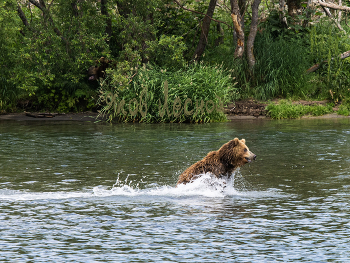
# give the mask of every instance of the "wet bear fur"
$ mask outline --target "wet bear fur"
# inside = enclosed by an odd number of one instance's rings
[[[180,175],[178,180],[177,185],[181,184],[185,184],[191,182],[202,175],[206,173],[210,173],[214,175],[218,178],[220,178],[224,176],[229,178],[236,169],[251,161],[256,159],[256,155],[249,150],[245,143],[245,139],[240,139],[236,138],[224,144],[219,150],[210,152],[200,161],[199,161],[188,168]]]

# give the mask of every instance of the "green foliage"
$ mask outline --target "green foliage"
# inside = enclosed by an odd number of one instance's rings
[[[253,70],[250,69],[245,57],[242,59],[234,59],[234,53],[235,47],[231,39],[226,39],[225,44],[218,47],[213,50],[207,51],[204,60],[208,63],[214,62],[219,63],[223,62],[226,67],[235,69],[234,74],[240,88],[240,92],[241,98],[253,97],[259,100],[267,100],[275,97],[296,98],[302,98],[306,99],[319,96],[319,86],[320,80],[315,75],[307,75],[306,71],[310,66],[310,59],[308,30],[285,29],[281,24],[277,12],[272,12],[269,16],[265,23],[261,25],[261,29],[256,36],[254,48],[254,53],[256,60],[256,64]]]
[[[340,54],[346,51],[350,50],[350,39],[346,36],[342,36],[338,29],[329,21],[323,21],[317,24],[312,28],[310,36],[311,42],[310,52],[313,59],[316,63],[321,64],[320,69],[314,74],[318,74],[323,83],[322,87],[323,93],[328,94],[328,98],[336,102],[340,101],[349,97],[350,95],[350,62],[349,58],[345,59],[340,59]]]
[[[20,94],[20,92],[13,84],[8,82],[6,78],[2,77],[0,77],[0,113],[4,111],[12,111],[16,108],[17,100]]]
[[[310,105],[293,104],[290,102],[281,100],[279,104],[270,103],[266,108],[267,111],[269,116],[274,119],[294,119],[299,118],[305,115],[319,116],[334,112],[331,105],[324,106],[322,105],[314,105],[308,106]]]
[[[27,99],[32,100],[35,105],[53,110],[65,111],[74,110],[78,100],[88,100],[91,96],[90,88],[86,83],[86,70],[99,55],[108,55],[109,51],[103,31],[104,21],[98,14],[96,7],[98,1],[76,2],[78,8],[74,10],[70,2],[60,0],[43,13],[39,8],[32,6],[30,10],[27,5],[18,4],[28,21],[30,27],[25,27],[16,13],[16,2],[6,1],[4,9],[0,8],[1,12],[7,12],[7,20],[0,20],[7,32],[1,36],[10,34],[8,39],[2,39],[7,42],[0,46],[0,57],[1,67],[6,73],[6,81],[17,88],[16,92]],[[76,94],[75,90],[80,90],[87,95],[83,99]],[[12,34],[13,30],[13,26],[17,32]],[[21,28],[22,35],[18,34]],[[63,108],[61,104],[66,104]]]
[[[287,11],[285,11],[284,15],[286,18],[288,24],[288,28],[281,22],[280,17],[280,11],[276,9],[271,9],[267,18],[267,19],[260,24],[260,28],[269,33],[274,39],[279,38],[283,38],[290,41],[299,40],[304,40],[305,35],[307,35],[309,31],[309,27],[302,27],[302,20],[308,19],[306,16],[306,12],[314,13],[314,10],[308,10],[304,9],[304,12],[294,17],[289,16]]]
[[[122,61],[126,60],[127,61],[132,62],[133,65],[139,65],[143,61],[147,60],[147,55],[146,51],[147,47],[146,42],[151,41],[155,39],[155,27],[151,23],[149,19],[142,19],[142,17],[130,14],[126,17],[121,18],[121,21],[118,25],[120,32],[118,37],[120,45],[122,45],[122,49],[119,55],[119,60]]]
[[[350,99],[349,97],[345,99],[344,99],[339,107],[339,108],[337,112],[340,115],[349,116],[350,114]]]
[[[214,105],[247,97],[254,97],[260,100],[266,100],[273,97],[304,98],[327,96],[335,102],[343,101],[350,96],[350,59],[341,60],[338,55],[350,49],[350,40],[339,33],[333,25],[323,21],[314,25],[310,34],[310,28],[301,26],[316,11],[308,10],[296,17],[288,17],[288,28],[280,22],[279,13],[272,7],[264,12],[268,18],[261,23],[255,43],[254,52],[257,62],[253,71],[248,67],[246,59],[234,59],[235,44],[232,35],[232,29],[223,24],[219,27],[212,21],[203,63],[190,65],[201,31],[202,14],[190,12],[181,8],[172,0],[129,1],[123,0],[102,1],[98,0],[86,1],[38,1],[37,6],[28,1],[3,0],[0,4],[0,64],[1,71],[0,98],[1,110],[9,110],[15,107],[18,100],[29,100],[35,109],[66,112],[95,108],[98,95],[103,113],[122,121],[169,122],[193,122],[218,120],[225,118],[221,112],[201,110],[186,115],[183,107],[186,99],[191,99],[189,111],[203,102],[212,101]],[[102,56],[113,61],[114,66],[107,70],[108,78],[99,83],[88,82],[86,71]],[[209,1],[183,0],[181,4],[200,13],[206,13]],[[216,7],[215,18],[232,25],[232,20],[224,4]],[[160,114],[158,101],[165,103],[164,84],[167,79],[169,114]],[[118,98],[125,101],[126,114],[117,111],[110,101]],[[321,68],[315,73],[306,75],[304,71],[316,63],[322,63]],[[135,102],[147,102],[147,113],[143,117]],[[250,18],[246,16],[244,29],[249,32]],[[19,16],[21,9],[28,23],[24,25],[23,17]],[[137,108],[129,108],[130,101]],[[100,96],[96,87],[101,85]],[[233,77],[238,81],[236,89]],[[46,8],[38,8],[39,3]],[[106,3],[106,10],[101,7]],[[248,7],[247,14],[252,10]]]
[[[182,69],[172,71],[153,66],[149,64],[142,67],[136,70],[133,68],[127,70],[116,72],[110,71],[109,79],[102,83],[100,97],[100,102],[103,107],[101,113],[109,116],[109,120],[126,121],[155,122],[202,122],[221,121],[226,120],[223,110],[223,105],[228,101],[229,93],[236,92],[230,72],[222,68],[222,66],[206,66],[202,63],[188,65]]]
[[[346,105],[342,104],[341,106],[340,104],[338,111],[336,112],[340,115],[349,116],[350,114],[350,106],[348,105]]]
[[[255,88],[250,92],[253,96],[259,99],[264,100],[278,96],[289,97],[296,96],[301,97],[305,97],[312,92],[312,87],[309,81],[313,78],[305,74],[309,61],[309,56],[308,51],[302,40],[289,41],[282,37],[274,40],[268,32],[267,33],[259,34],[256,39],[255,46],[257,63],[254,69],[253,76],[251,80],[251,85]]]
[[[18,49],[21,38],[19,32],[19,24],[17,21],[17,15],[16,11],[11,7],[15,6],[15,1],[2,1],[0,4],[0,68],[0,112],[7,111],[12,111],[16,108],[17,100],[21,92],[12,81],[14,74],[13,70],[12,70],[15,66],[19,59],[19,54]]]
[[[340,115],[349,116],[350,114],[350,107],[347,105],[340,105],[339,108],[340,109],[336,112]]]
[[[186,63],[184,56],[184,52],[187,50],[186,45],[182,42],[182,37],[168,36],[162,35],[158,41],[150,41],[146,44],[149,46],[147,50],[149,53],[150,60],[156,64],[161,67],[165,67],[170,69],[173,68],[179,68],[183,67]]]
[[[157,22],[157,36],[170,36],[181,37],[183,42],[186,46],[187,52],[183,55],[187,61],[191,60],[194,51],[198,42],[199,37],[200,33],[200,22],[203,18],[203,15],[195,13],[190,12],[179,7],[174,1],[170,0],[163,0],[161,5],[158,5],[154,14],[154,17]],[[208,2],[204,1],[188,0],[179,1],[182,5],[197,11],[205,14],[207,10],[208,6]],[[208,42],[210,43],[214,35],[212,30],[208,37]],[[220,13],[220,9],[216,9],[216,13]],[[229,21],[230,17],[226,15]]]
[[[75,85],[71,83],[65,83],[65,85],[61,87],[42,89],[38,91],[33,102],[35,108],[37,108],[49,111],[66,112],[76,112],[86,110],[90,110],[96,107],[97,93],[89,88],[90,87],[85,87],[81,84]]]

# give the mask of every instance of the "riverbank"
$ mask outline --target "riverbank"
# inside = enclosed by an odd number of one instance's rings
[[[268,103],[266,102],[260,102],[255,100],[247,99],[249,100],[244,100],[229,104],[225,108],[225,113],[227,116],[228,120],[245,120],[272,119],[268,115],[266,108],[271,102],[276,104],[280,104],[283,100],[276,99]],[[338,107],[333,107],[333,112],[318,116],[308,115],[301,116],[302,119],[307,118],[307,119],[314,118],[349,118],[350,116],[347,116],[336,114],[339,109]],[[325,106],[330,102],[326,100],[318,101],[312,101],[300,100],[291,102],[290,101],[291,105],[312,106],[316,105],[321,106]]]
[[[103,117],[98,117],[99,113],[90,111],[75,113],[36,113],[32,112],[12,113],[6,113],[0,115],[0,120],[32,121],[85,121],[94,122],[99,120],[103,120]],[[265,102],[260,102],[253,100],[244,100],[228,104],[225,108],[225,113],[229,121],[240,120],[267,120],[272,119],[267,115],[266,106],[269,104]],[[338,107],[334,107],[334,113],[327,114],[319,116],[306,115],[300,118],[349,118],[350,116],[338,115],[336,112]],[[326,105],[329,101],[310,101],[301,100],[292,102],[294,104],[298,104],[306,106],[315,105]],[[279,102],[278,100],[275,100],[275,104]]]
[[[56,113],[31,113],[27,112],[17,113],[12,113],[4,114],[0,115],[0,120],[4,120],[27,121],[83,121],[94,122],[98,120],[102,120],[102,118],[98,118],[98,113],[89,111],[85,112],[75,113],[64,113],[60,114]]]

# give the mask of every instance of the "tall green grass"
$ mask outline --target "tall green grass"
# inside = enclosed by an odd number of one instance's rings
[[[253,74],[252,83],[254,87],[253,93],[256,98],[264,100],[278,96],[287,98],[290,97],[307,97],[312,91],[312,76],[306,75],[306,71],[309,66],[310,56],[304,41],[298,39],[294,40],[286,39],[281,36],[275,39],[268,32],[259,35],[256,40],[255,45],[255,54],[257,61]]]
[[[350,50],[350,40],[347,33],[345,35],[336,28],[332,22],[328,20],[323,20],[319,23],[318,23],[312,28],[310,36],[311,43],[310,50],[311,58],[317,63],[321,64],[321,67],[315,72],[313,74],[318,76],[322,82],[321,88],[324,94],[326,94],[328,99],[332,100],[336,103],[340,101],[345,100],[350,97],[350,58],[340,59],[340,54],[346,51]],[[344,25],[345,29],[350,33],[349,26]]]
[[[228,68],[234,69],[233,73],[238,83],[240,98],[252,97],[259,100],[266,100],[277,97],[291,98],[294,97],[307,98],[317,96],[317,82],[314,75],[307,75],[306,71],[312,64],[310,57],[308,35],[307,33],[303,33],[302,37],[294,38],[281,34],[276,37],[267,28],[261,33],[257,34],[254,47],[254,53],[256,60],[256,64],[252,72],[249,68],[246,58],[238,59],[234,59],[234,44],[227,42],[222,47],[218,47],[216,51],[208,52],[204,59],[206,63],[222,63]],[[228,47],[229,43],[233,46]]]
[[[121,73],[110,72],[109,79],[102,83],[99,102],[102,106],[101,114],[107,115],[109,121],[123,121],[128,122],[133,121],[154,123],[159,122],[202,122],[225,121],[226,117],[223,111],[223,107],[237,92],[234,81],[230,72],[219,65],[211,66],[204,65],[203,63],[197,63],[186,66],[179,70],[172,71],[156,67],[148,64],[136,70],[132,69],[134,73],[127,72]]]
[[[285,100],[283,100],[278,104],[271,103],[266,107],[267,113],[272,119],[296,119],[306,115],[319,116],[327,114],[333,112],[332,105],[325,105],[327,106],[319,105],[314,105],[308,106],[310,105],[292,104],[292,103]]]

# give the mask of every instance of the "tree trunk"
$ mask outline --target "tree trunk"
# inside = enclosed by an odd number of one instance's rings
[[[219,35],[215,41],[215,46],[219,46],[219,45],[223,44],[224,40],[224,30],[222,28],[220,22],[219,24],[218,22],[216,27],[218,35]]]
[[[312,3],[312,0],[307,0],[307,6],[305,18],[302,24],[303,27],[307,27],[309,23],[312,13],[311,7]]]
[[[259,16],[258,11],[261,0],[254,0],[253,4],[252,5],[252,17],[250,29],[250,32],[248,36],[247,43],[247,54],[248,62],[250,69],[253,69],[254,66],[256,61],[255,62],[254,51],[254,43],[257,32],[258,24],[258,20]]]
[[[210,0],[209,6],[205,17],[204,18],[201,27],[201,33],[200,37],[199,42],[195,51],[193,58],[194,60],[198,60],[202,55],[204,52],[205,48],[207,44],[207,40],[210,27],[211,19],[213,15],[215,8],[217,0]]]
[[[338,23],[342,22],[341,21],[342,16],[342,12],[343,11],[339,10],[338,15]],[[338,3],[339,6],[342,6],[342,0],[339,0]]]
[[[288,27],[288,24],[287,19],[285,15],[285,7],[286,3],[285,0],[279,0],[279,12],[280,12],[279,16],[280,22],[284,27]]]
[[[289,16],[294,17],[296,16],[298,11],[301,7],[301,0],[287,0],[288,12]]]
[[[25,27],[27,29],[33,32],[35,32],[30,25],[24,13],[19,4],[17,4],[17,12]],[[20,33],[24,36],[25,36],[25,31],[21,30],[20,29]]]
[[[236,34],[237,38],[237,44],[236,49],[234,55],[237,58],[242,58],[244,53],[245,40],[244,37],[244,29],[242,23],[242,18],[239,7],[238,0],[230,0],[231,4],[231,16]]]

